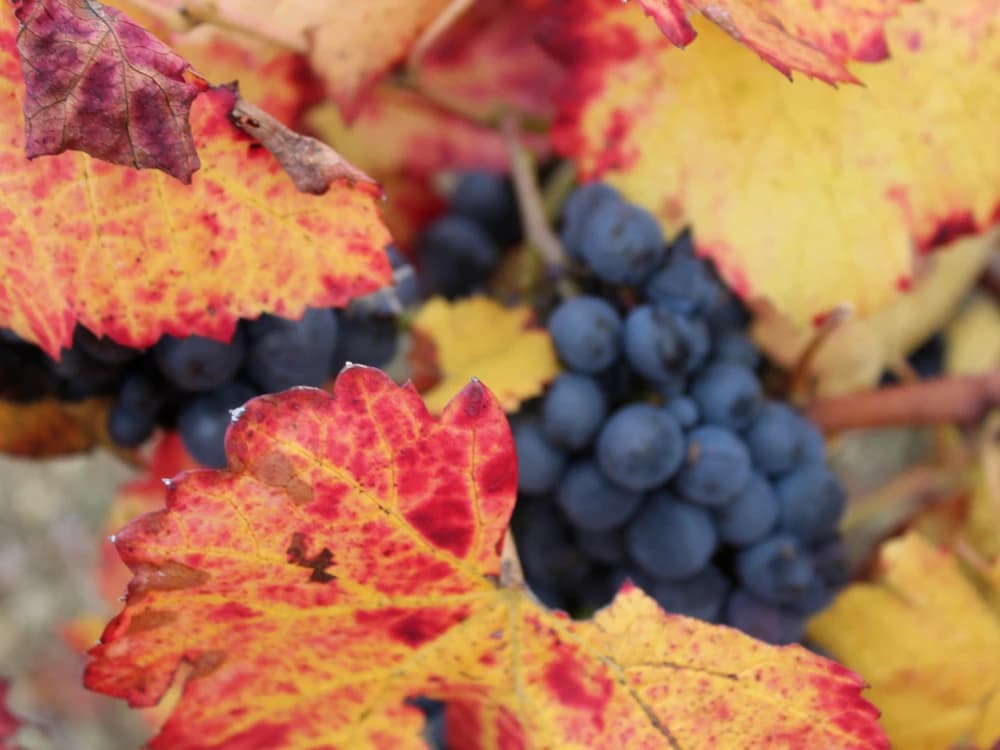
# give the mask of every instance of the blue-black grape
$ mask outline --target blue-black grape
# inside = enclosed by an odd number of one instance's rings
[[[673,476],[682,462],[685,440],[678,422],[667,412],[650,404],[634,403],[619,408],[606,421],[597,438],[595,453],[598,465],[607,477],[622,487],[637,491],[646,491],[661,485]]]
[[[398,315],[406,308],[418,303],[421,297],[419,280],[415,270],[406,257],[392,244],[385,249],[393,271],[392,283],[374,292],[352,300],[350,306],[352,314],[363,316],[374,316],[393,317]]]
[[[712,519],[706,510],[683,502],[665,490],[650,495],[638,512],[629,523],[626,534],[627,546],[632,559],[648,574],[660,580],[678,580],[692,576],[707,564],[717,547],[718,539]]]
[[[752,370],[756,369],[760,363],[761,357],[759,350],[752,340],[740,329],[726,329],[713,338],[711,355],[714,360],[733,362],[744,366]]]
[[[549,319],[548,328],[558,355],[570,368],[581,372],[596,373],[612,365],[620,354],[622,321],[616,310],[606,301],[598,297],[583,295],[565,301],[556,308]]]
[[[108,415],[108,435],[115,444],[125,447],[136,447],[152,435],[157,423],[157,417],[164,400],[162,388],[139,371],[132,374],[123,382],[119,394]]]
[[[178,419],[178,428],[181,439],[188,452],[202,465],[212,468],[224,468],[227,462],[224,446],[224,438],[231,421],[230,411],[237,408],[256,395],[255,391],[247,385],[234,380],[216,390],[198,397],[188,403],[182,410]]]
[[[787,472],[794,468],[803,458],[806,436],[803,419],[789,406],[776,402],[767,402],[760,408],[756,417],[744,434],[744,438],[755,466],[758,470],[773,476]]]
[[[452,192],[449,209],[453,213],[465,216],[483,226],[501,247],[511,246],[519,240],[521,231],[518,208],[514,191],[510,179],[499,173],[482,170],[467,171],[460,175]]]
[[[575,537],[577,545],[591,561],[613,566],[621,566],[626,564],[629,560],[623,529],[615,528],[602,531],[595,531],[577,528]]]
[[[702,425],[689,433],[681,465],[672,485],[684,499],[697,504],[710,507],[722,507],[733,501],[739,492],[745,487],[751,476],[751,463],[749,454],[742,440],[732,432],[724,428],[711,425]]]
[[[529,587],[549,604],[553,602],[560,606],[561,592],[571,589],[582,581],[594,568],[575,542],[571,526],[551,504],[538,498],[519,501],[519,511],[514,520],[514,531],[518,552]]]
[[[705,422],[738,431],[748,427],[754,419],[763,403],[763,391],[759,381],[751,370],[742,365],[730,362],[716,362],[705,368],[693,382],[691,388],[691,395],[698,404],[700,411]]]
[[[50,366],[50,361],[38,348],[29,345],[7,329],[0,329],[4,336],[0,343],[0,398],[20,402],[33,401],[53,393],[58,388],[58,379]]]
[[[632,368],[654,383],[660,383],[681,377],[685,373],[689,354],[687,341],[682,327],[683,323],[680,316],[666,308],[644,305],[632,310],[626,318],[624,328],[624,348],[627,360]]]
[[[779,645],[794,643],[803,638],[807,615],[788,608],[762,601],[743,589],[737,589],[731,595],[726,605],[725,618],[727,623],[760,640]]]
[[[396,354],[399,341],[399,330],[396,320],[382,316],[359,315],[348,312],[340,316],[337,337],[337,345],[333,352],[329,372],[333,375],[338,374],[347,363],[360,364],[376,367],[382,367],[392,360]]]
[[[667,251],[658,221],[651,213],[638,206],[622,202],[604,201],[595,208],[585,222],[581,246],[583,258],[599,279],[614,284],[638,284],[650,276],[664,261]]]
[[[571,523],[578,528],[596,531],[606,531],[622,525],[638,508],[643,498],[642,493],[628,490],[609,480],[591,460],[584,460],[571,465],[559,483],[556,496],[557,502]]]
[[[245,353],[245,342],[242,328],[237,328],[230,343],[199,336],[192,336],[185,338],[163,337],[154,348],[156,362],[163,375],[173,384],[180,388],[193,391],[206,391],[218,387],[233,379],[243,362]]]
[[[649,278],[645,285],[646,296],[651,303],[665,306],[679,313],[687,315],[700,315],[717,305],[729,296],[714,277],[706,262],[695,256],[690,234],[685,232],[670,247],[665,264]]]
[[[269,315],[263,315],[247,327],[248,350],[246,360],[246,374],[263,392],[278,392],[298,385],[321,386],[330,375],[331,358],[337,343],[338,325],[336,314],[330,309],[308,308],[300,320],[291,320]]]
[[[700,414],[696,403],[691,399],[687,397],[676,397],[667,402],[664,408],[676,419],[681,427],[686,430],[694,428],[700,422]]]
[[[737,556],[736,566],[739,577],[744,586],[757,597],[771,603],[788,605],[800,600],[813,586],[817,575],[810,556],[797,539],[787,534],[777,534],[754,545],[743,548]]]
[[[117,364],[105,362],[94,358],[81,349],[62,349],[59,361],[49,360],[49,367],[58,380],[55,391],[59,398],[66,400],[77,400],[99,394],[113,392],[123,375],[122,368]]]
[[[710,563],[692,576],[675,581],[654,581],[646,591],[665,611],[685,615],[709,622],[718,622],[730,588],[729,579],[714,565]]]
[[[547,438],[561,447],[571,450],[578,450],[589,444],[596,434],[607,413],[608,405],[603,389],[592,377],[574,373],[563,373],[549,386],[542,404],[542,428]]]
[[[806,542],[812,542],[825,537],[834,531],[846,505],[846,495],[835,475],[822,463],[807,462],[775,481],[775,487],[780,509],[779,524],[780,528]]]
[[[716,512],[716,527],[720,537],[725,542],[736,546],[753,544],[766,538],[776,526],[779,513],[778,501],[771,483],[762,475],[755,472],[743,488],[730,503]]]
[[[595,182],[579,187],[569,195],[563,206],[563,222],[560,235],[563,244],[568,253],[579,261],[583,259],[582,248],[586,224],[589,218],[598,207],[606,202],[621,203],[622,199],[617,190],[603,183]]]
[[[493,239],[480,224],[463,216],[448,214],[431,223],[417,241],[423,291],[428,296],[439,294],[449,298],[454,298],[472,291],[487,279],[499,261],[500,251]]]
[[[518,487],[521,492],[532,494],[548,492],[554,489],[564,474],[567,461],[566,454],[545,437],[539,425],[535,421],[519,420],[512,428],[518,461]]]

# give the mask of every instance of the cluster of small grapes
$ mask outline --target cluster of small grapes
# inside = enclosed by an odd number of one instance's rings
[[[394,285],[354,301],[346,310],[308,308],[301,319],[291,320],[266,314],[253,321],[241,321],[229,343],[198,336],[180,338],[165,336],[146,351],[123,346],[77,326],[72,348],[63,350],[57,362],[9,331],[0,331],[0,398],[25,402],[51,395],[67,401],[98,395],[116,396],[108,417],[109,438],[122,447],[135,447],[150,437],[157,426],[178,430],[186,448],[199,463],[212,468],[226,465],[223,441],[232,410],[258,394],[276,392],[298,385],[321,386],[348,362],[382,366],[394,357],[398,340],[397,314],[407,305],[415,303],[419,295],[413,269],[392,246],[387,250],[394,269]]]
[[[583,293],[561,302],[548,317],[548,329],[566,371],[551,384],[541,401],[513,421],[519,464],[519,497],[513,528],[528,584],[545,603],[583,615],[607,603],[627,576],[668,610],[734,626],[767,641],[783,643],[801,640],[805,619],[828,603],[847,576],[837,524],[846,504],[841,485],[824,464],[823,439],[814,426],[787,405],[766,399],[756,373],[760,354],[745,334],[746,312],[719,282],[710,265],[696,256],[687,234],[668,247],[653,216],[601,183],[578,188],[566,202],[561,233],[567,252],[586,269]]]

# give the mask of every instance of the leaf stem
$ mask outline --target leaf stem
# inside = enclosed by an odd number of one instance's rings
[[[411,77],[415,79],[421,63],[427,52],[442,35],[457,22],[460,17],[473,5],[474,0],[450,0],[449,4],[440,12],[422,32],[411,48],[407,60],[406,67]]]
[[[1000,368],[986,374],[946,377],[896,385],[873,390],[816,400],[807,410],[810,418],[827,434],[845,430],[894,426],[929,426],[952,422],[971,423],[980,420],[989,409],[1000,405]]]
[[[838,305],[826,316],[793,366],[788,389],[788,393],[793,400],[798,399],[808,400],[810,387],[809,377],[812,366],[821,348],[837,328],[851,316],[851,310],[848,306]]]

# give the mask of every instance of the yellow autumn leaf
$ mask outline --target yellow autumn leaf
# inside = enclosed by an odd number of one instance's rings
[[[1000,365],[1000,304],[990,296],[983,294],[974,297],[955,319],[949,323],[945,333],[946,347],[944,369],[951,374],[981,374],[987,372]]]
[[[915,251],[930,249],[994,223],[1000,193],[1000,150],[994,147],[1000,99],[995,73],[1000,60],[999,5],[975,0],[930,0],[906,5],[885,25],[890,60],[849,66],[865,86],[834,87],[802,78],[790,83],[711,22],[693,17],[699,39],[683,52],[673,50],[635,4],[603,3],[577,21],[574,86],[566,87],[563,111],[553,133],[558,150],[578,160],[586,178],[602,177],[657,214],[670,234],[691,223],[700,250],[714,257],[727,281],[746,297],[769,297],[780,309],[802,323],[847,302],[862,316],[887,304],[912,281]]]
[[[914,281],[912,289],[896,298],[890,305],[864,317],[850,317],[830,334],[809,364],[808,373],[817,395],[830,396],[869,388],[876,385],[885,369],[902,360],[953,317],[969,287],[980,274],[997,247],[997,234],[993,232],[984,235],[962,239],[927,259],[926,266]],[[815,336],[815,330],[811,325],[799,324],[772,308],[763,307],[753,326],[753,337],[770,358],[787,368],[793,367]],[[1000,346],[999,334],[993,344],[985,338],[974,345],[979,353]]]
[[[828,609],[811,621],[808,636],[846,666],[860,674],[871,686],[869,697],[882,712],[882,722],[894,747],[909,750],[941,750],[961,741],[970,741],[977,747],[990,747],[1000,736],[1000,612],[995,611],[963,572],[952,552],[938,549],[914,532],[886,544],[881,550],[881,566],[876,582],[851,584]]]
[[[508,308],[487,297],[475,296],[451,302],[437,296],[427,302],[413,321],[414,332],[433,342],[436,367],[441,376],[437,384],[422,394],[429,410],[436,414],[441,412],[447,402],[472,378],[477,378],[488,386],[506,411],[515,411],[523,400],[540,394],[545,384],[556,376],[560,369],[549,335],[544,329],[532,327],[533,312],[528,305]]]

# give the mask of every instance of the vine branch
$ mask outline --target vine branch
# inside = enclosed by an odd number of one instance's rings
[[[991,372],[980,375],[954,376],[901,384],[847,395],[819,399],[808,408],[808,415],[822,431],[828,434],[844,430],[896,426],[930,426],[953,422],[970,423],[980,420],[990,408],[1000,406],[1000,367]]]

